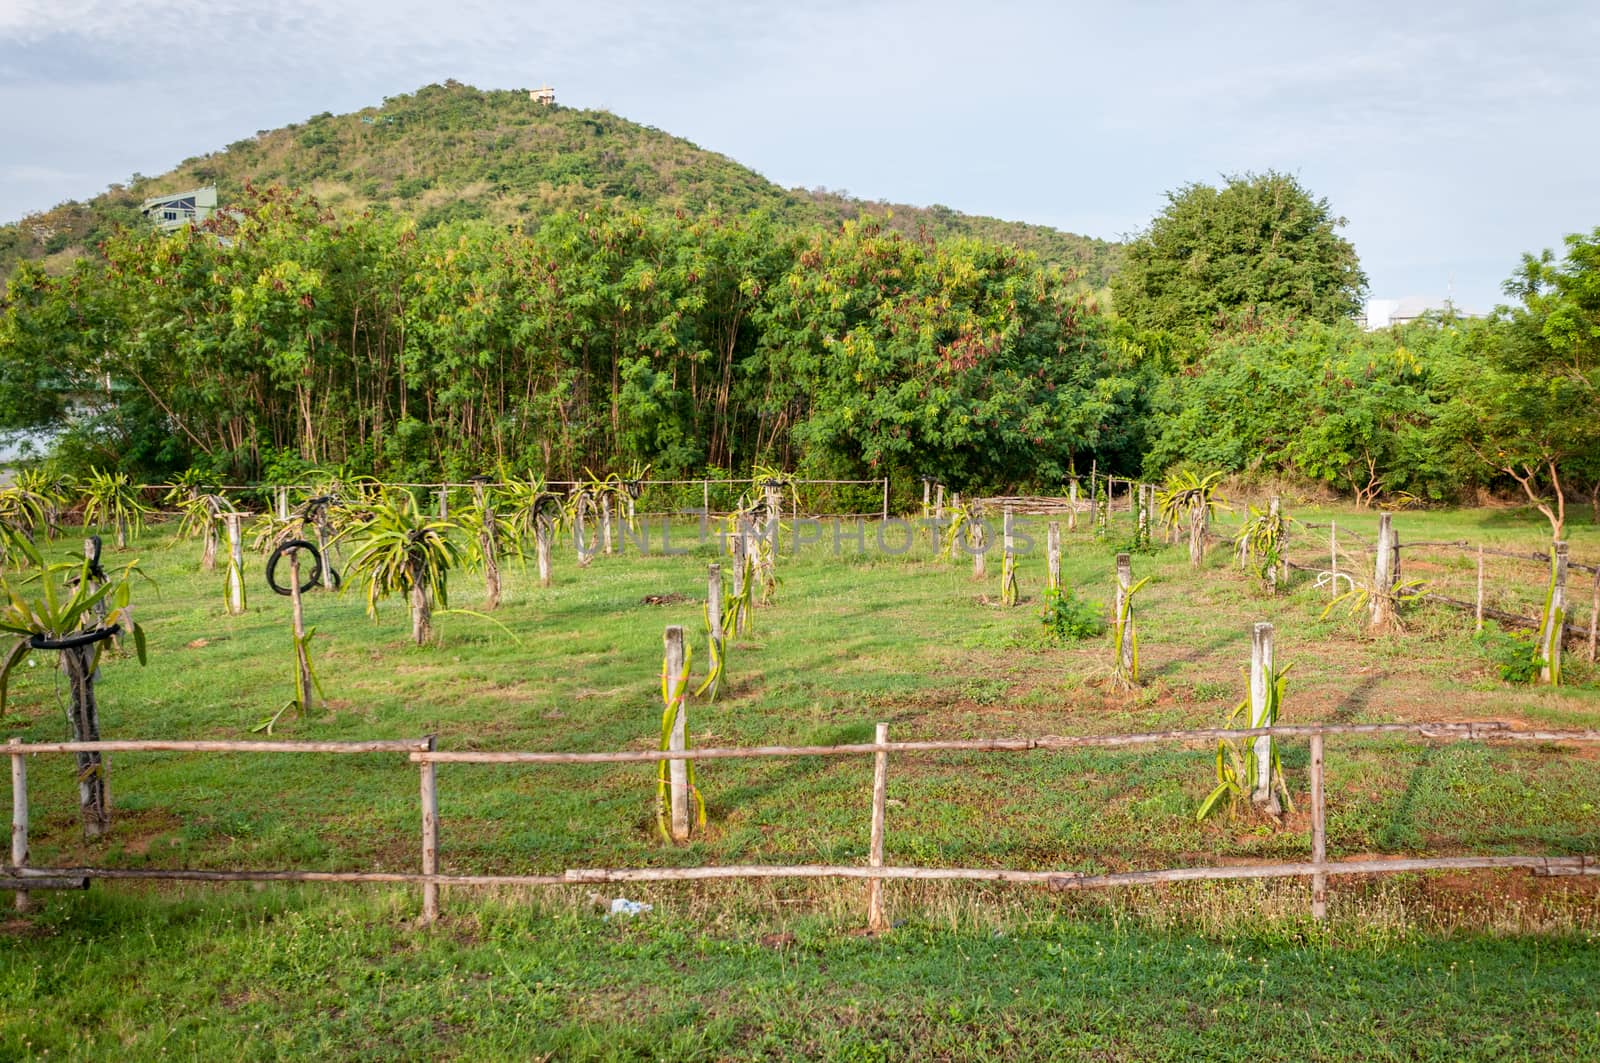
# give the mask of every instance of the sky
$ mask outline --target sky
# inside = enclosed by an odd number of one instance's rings
[[[184,159],[323,111],[348,112],[450,77],[485,89],[554,86],[561,104],[606,109],[728,155],[785,187],[825,187],[867,198],[934,204],[1118,240],[1147,226],[1175,188],[1269,168],[1291,173],[1342,216],[1377,297],[1452,295],[1464,309],[1489,310],[1520,257],[1600,224],[1600,3],[1201,3],[1045,3],[837,0],[775,4],[704,0],[610,3],[364,0],[239,3],[234,0],[0,0],[0,222],[97,192],[136,173],[160,174]]]

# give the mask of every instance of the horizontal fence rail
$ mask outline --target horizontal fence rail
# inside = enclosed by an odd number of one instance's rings
[[[1548,744],[1600,742],[1600,731],[1515,730],[1499,721],[1454,721],[1433,723],[1281,725],[1246,729],[1211,728],[1115,734],[889,742],[885,723],[872,743],[687,749],[669,753],[674,760],[788,757],[873,756],[876,767],[871,803],[872,846],[868,864],[730,865],[681,868],[576,868],[550,874],[449,874],[440,872],[436,766],[442,764],[558,764],[659,762],[666,755],[657,749],[602,752],[442,751],[432,738],[352,742],[175,741],[170,740],[30,743],[12,739],[4,749],[12,761],[13,801],[12,863],[0,872],[0,887],[16,890],[20,907],[31,889],[83,889],[91,879],[130,881],[383,883],[421,886],[424,923],[439,916],[439,887],[554,886],[592,883],[788,879],[860,879],[869,882],[868,926],[886,928],[880,892],[884,881],[968,881],[1028,884],[1066,891],[1190,881],[1311,878],[1313,916],[1325,918],[1327,877],[1458,869],[1524,869],[1541,876],[1600,875],[1600,856],[1486,855],[1327,860],[1323,746],[1327,736],[1413,736],[1432,741],[1530,742]],[[893,754],[1022,752],[1190,743],[1263,736],[1308,739],[1311,745],[1311,861],[1236,864],[1099,873],[1079,870],[894,866],[883,863],[882,842],[886,829],[887,758]],[[403,754],[421,772],[422,854],[420,873],[365,871],[153,869],[33,867],[28,864],[27,756],[87,752],[191,752],[208,753]]]

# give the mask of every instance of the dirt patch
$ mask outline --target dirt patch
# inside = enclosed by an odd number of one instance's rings
[[[688,596],[676,593],[667,594],[650,594],[643,597],[640,604],[656,606],[661,606],[679,603],[690,600]]]

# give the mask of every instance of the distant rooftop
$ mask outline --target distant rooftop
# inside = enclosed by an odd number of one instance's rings
[[[1442,299],[1422,296],[1409,296],[1400,298],[1374,298],[1367,301],[1362,321],[1365,328],[1371,330],[1406,324],[1417,320],[1428,314],[1440,316],[1450,315],[1460,318],[1474,318],[1486,316],[1482,313],[1466,309],[1456,304],[1448,297]]]

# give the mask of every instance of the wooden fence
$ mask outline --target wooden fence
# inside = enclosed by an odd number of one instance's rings
[[[1436,741],[1600,743],[1600,731],[1522,731],[1494,721],[1437,723],[1284,725],[1245,729],[1211,728],[1120,734],[890,742],[887,724],[878,723],[873,743],[812,746],[772,746],[673,750],[672,760],[708,760],[742,758],[871,756],[875,764],[869,802],[869,856],[866,865],[741,865],[682,868],[571,868],[559,874],[449,874],[439,871],[440,831],[436,784],[438,765],[541,765],[660,762],[664,754],[654,750],[598,752],[448,751],[435,749],[434,739],[360,742],[138,741],[28,743],[12,738],[6,748],[12,768],[12,842],[10,867],[0,872],[0,888],[17,890],[19,908],[27,906],[27,890],[86,887],[91,879],[220,882],[265,881],[415,884],[421,888],[423,922],[438,918],[440,886],[553,886],[583,883],[795,878],[865,879],[869,884],[866,915],[869,928],[884,929],[883,882],[891,880],[953,880],[1021,883],[1070,890],[1201,880],[1284,878],[1310,878],[1312,916],[1324,919],[1329,876],[1482,868],[1525,868],[1540,876],[1600,875],[1600,856],[1494,855],[1330,861],[1327,854],[1324,748],[1329,736],[1413,736]],[[1071,870],[898,866],[885,864],[888,763],[892,755],[951,752],[1012,753],[1191,743],[1262,736],[1308,740],[1310,747],[1310,827],[1309,860],[1100,873]],[[33,867],[28,860],[29,813],[26,764],[31,755],[112,752],[280,753],[337,755],[391,753],[418,765],[420,782],[420,870],[416,873],[276,870],[131,869],[91,867]]]

